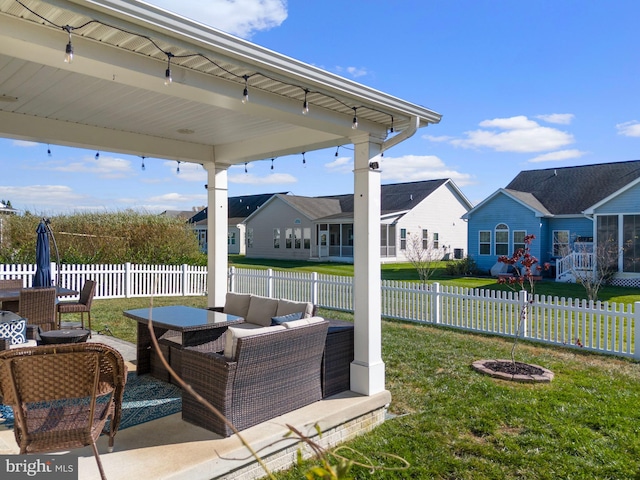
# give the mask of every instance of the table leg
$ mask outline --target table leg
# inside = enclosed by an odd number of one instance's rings
[[[136,371],[138,375],[149,373],[151,368],[151,348],[152,344],[151,339],[151,335],[147,323],[138,322],[137,331],[137,360]],[[169,330],[168,329],[156,327],[153,327],[155,337],[158,338]]]

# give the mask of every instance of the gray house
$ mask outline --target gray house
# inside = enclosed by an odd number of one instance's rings
[[[273,196],[260,208],[244,220],[246,228],[246,257],[353,262],[354,250],[354,194],[319,197],[310,197],[278,194]],[[466,245],[467,228],[461,217],[473,207],[451,179],[441,179],[424,181],[381,185],[380,250],[382,262],[406,262],[407,242],[415,235],[424,246],[435,252],[438,258],[462,258]]]
[[[495,192],[463,216],[468,222],[468,251],[479,267],[488,271],[495,265],[500,255],[509,255],[522,246],[525,234],[533,234],[537,237],[532,246],[532,252],[542,263],[549,262],[556,268],[556,279],[562,281],[574,281],[575,261],[587,262],[579,268],[593,268],[596,250],[606,242],[618,248],[617,271],[613,283],[626,286],[640,286],[640,160],[526,171],[520,172],[506,187]]]

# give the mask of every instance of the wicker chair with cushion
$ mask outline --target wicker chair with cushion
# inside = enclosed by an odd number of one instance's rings
[[[57,328],[56,315],[56,290],[54,287],[50,288],[39,288],[28,288],[20,291],[19,309],[19,313],[22,317],[27,319],[27,324],[39,327],[42,331],[48,331]]]
[[[321,380],[321,364],[329,322],[315,317],[319,322],[298,326],[292,322],[283,326],[264,327],[253,330],[229,327],[227,331],[227,342],[224,353],[202,352],[203,346],[187,347],[182,350],[182,377],[199,394],[216,407],[239,431],[322,399]],[[182,403],[182,419],[227,437],[234,431],[222,420],[187,392],[183,390]],[[234,331],[239,336],[230,346]],[[297,322],[312,322],[312,319],[304,319]]]
[[[84,313],[87,313],[88,317],[88,329],[91,333],[91,308],[92,300],[95,294],[96,288],[96,282],[92,280],[86,280],[81,291],[80,296],[78,301],[69,301],[59,302],[57,306],[58,318],[58,324],[61,329],[62,327],[61,317],[63,313],[80,313],[81,317],[81,328],[84,329]]]
[[[108,346],[97,343],[81,343],[23,348],[0,352],[0,390],[4,403],[13,407],[15,420],[14,433],[21,454],[66,450],[91,445],[102,479],[106,478],[95,442],[102,432],[108,435],[110,452],[114,443],[114,437],[120,425],[123,390],[126,380],[126,367],[120,353]],[[105,428],[108,419],[110,424]]]
[[[0,290],[5,289],[18,290],[23,288],[23,279],[2,279],[0,282]],[[0,310],[6,310],[4,311],[18,312],[19,306],[19,302],[15,300],[11,300],[2,302],[1,301]]]

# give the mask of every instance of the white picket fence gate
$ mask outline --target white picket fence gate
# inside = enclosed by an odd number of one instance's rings
[[[474,332],[512,337],[517,333],[521,312],[525,312],[521,328],[521,339],[640,359],[640,301],[632,305],[532,295],[525,292],[499,291],[443,286],[437,283],[426,286],[414,282],[382,281],[381,311],[384,318],[438,325]],[[98,281],[96,299],[158,296],[187,296],[207,294],[207,267],[140,265],[127,263],[122,265],[61,265],[59,284],[79,291],[87,278]],[[269,269],[241,269],[232,266],[229,270],[229,291],[311,302],[323,308],[353,312],[353,277],[326,275],[315,273],[276,271]],[[23,278],[24,286],[30,286],[35,270],[35,265],[0,265],[0,278]],[[56,266],[52,263],[52,277],[56,277]]]

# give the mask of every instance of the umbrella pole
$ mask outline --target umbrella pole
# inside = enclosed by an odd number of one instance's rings
[[[55,283],[56,287],[60,287],[60,272],[61,268],[60,263],[60,258],[56,240],[52,230],[50,226],[50,219],[46,218],[42,218],[48,233],[50,236],[53,242],[56,254],[56,279]]]

